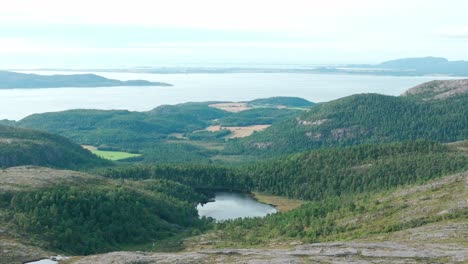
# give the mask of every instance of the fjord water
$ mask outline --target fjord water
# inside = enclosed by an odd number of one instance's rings
[[[239,101],[276,96],[298,96],[314,102],[323,102],[358,93],[379,93],[389,95],[398,95],[410,87],[435,79],[450,79],[446,77],[432,77],[428,76],[420,77],[374,76],[354,75],[317,74],[257,73],[221,74],[153,74],[135,73],[95,72],[93,73],[109,78],[124,80],[140,79],[172,83],[173,87],[116,87],[86,88],[22,89],[0,90],[0,119],[7,119],[18,120],[31,114],[38,113],[59,111],[71,109],[123,109],[135,111],[146,111],[163,104],[173,104],[198,101]],[[75,74],[78,72],[49,72],[39,71],[28,73],[45,74]]]
[[[201,217],[205,216],[214,218],[215,220],[220,221],[231,219],[250,217],[262,217],[277,211],[273,206],[261,203],[255,200],[247,194],[234,192],[216,192],[214,201],[204,204],[198,204],[197,207],[198,212]]]

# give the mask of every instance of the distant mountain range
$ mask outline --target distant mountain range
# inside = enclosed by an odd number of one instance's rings
[[[348,71],[363,71],[369,73],[373,72],[376,74],[418,75],[439,75],[462,76],[468,76],[468,61],[450,61],[444,58],[436,57],[423,57],[421,58],[407,58],[387,61],[376,65],[348,65],[348,69],[344,69],[334,68],[337,70]]]
[[[159,82],[152,82],[144,80],[135,80],[123,81],[110,79],[94,74],[83,74],[61,75],[42,75],[21,73],[5,71],[0,71],[0,89],[29,88],[49,88],[72,87],[103,87],[126,86],[172,86],[171,84]]]
[[[197,67],[156,67],[109,69],[45,69],[38,69],[46,71],[67,71],[112,72],[146,73],[165,74],[211,74],[234,73],[284,73],[341,74],[395,76],[414,76],[435,75],[458,76],[468,76],[468,61],[448,61],[447,59],[438,57],[421,57],[419,58],[406,58],[387,61],[377,64],[358,64],[336,65],[319,66],[307,65],[280,67],[249,66],[216,67],[203,66]]]

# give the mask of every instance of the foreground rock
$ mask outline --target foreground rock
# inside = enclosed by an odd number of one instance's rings
[[[117,252],[86,257],[79,259],[72,260],[71,263],[83,264],[92,263],[114,264],[135,263],[245,263],[430,263],[434,262],[447,263],[462,263],[468,260],[468,249],[453,245],[424,244],[424,248],[391,242],[371,243],[347,242],[349,243],[323,243],[303,245],[290,249],[238,249],[204,250],[196,252],[172,253]]]

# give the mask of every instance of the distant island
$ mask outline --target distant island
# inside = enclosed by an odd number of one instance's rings
[[[444,58],[434,57],[421,57],[419,58],[406,58],[387,61],[377,64],[350,64],[315,66],[317,65],[301,65],[284,67],[268,67],[262,66],[254,67],[189,67],[153,67],[131,68],[103,69],[62,69],[58,68],[42,69],[33,69],[37,71],[64,71],[115,72],[138,73],[167,74],[217,74],[240,73],[290,73],[313,74],[339,74],[362,75],[395,76],[424,76],[433,75],[455,76],[464,77],[468,76],[468,61],[450,61]]]
[[[171,84],[160,82],[152,82],[144,80],[135,80],[123,81],[110,79],[94,74],[82,74],[60,75],[44,75],[20,73],[7,71],[0,71],[0,89],[4,89],[27,88],[31,89],[34,88],[51,88],[74,87],[105,87],[128,86],[172,86]]]
[[[376,65],[370,64],[357,65],[353,64],[340,67],[326,67],[318,68],[319,72],[354,74],[363,74],[403,76],[414,76],[435,75],[458,76],[468,76],[468,61],[450,61],[445,58],[435,57],[422,57],[418,58],[406,58],[387,61]]]

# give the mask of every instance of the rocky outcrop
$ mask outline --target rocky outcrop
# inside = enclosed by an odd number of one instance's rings
[[[421,84],[406,91],[402,96],[416,96],[421,97],[424,99],[444,99],[462,94],[468,93],[468,79],[462,79],[458,80],[437,80]]]
[[[107,264],[116,264],[137,263],[141,264],[160,263],[262,263],[420,263],[431,263],[435,262],[444,263],[463,263],[468,260],[468,249],[463,247],[426,244],[422,247],[390,242],[369,243],[357,242],[339,242],[335,243],[324,243],[301,245],[291,249],[239,249],[201,250],[196,252],[166,253],[124,252],[115,252],[106,254],[84,257],[71,262],[78,264],[98,263]]]

